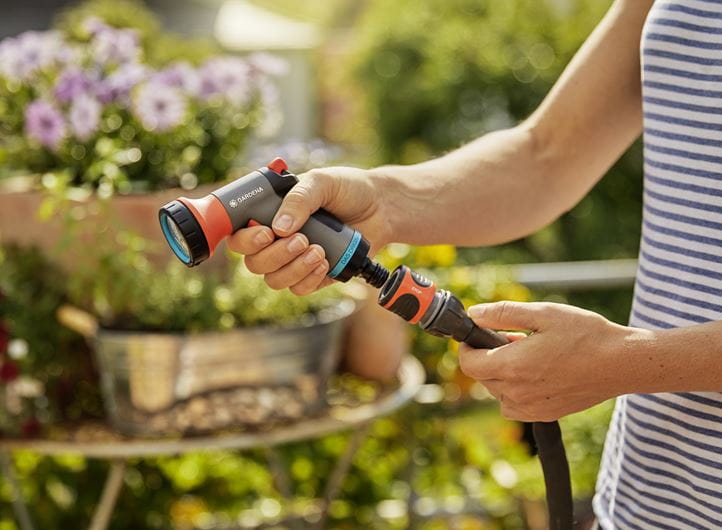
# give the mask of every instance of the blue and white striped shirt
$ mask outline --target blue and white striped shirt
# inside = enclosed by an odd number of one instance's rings
[[[648,15],[642,38],[642,71],[645,151],[644,210],[639,265],[630,325],[654,329],[688,326],[722,318],[722,0],[657,0]],[[722,380],[719,392],[638,394],[618,398],[605,447],[594,505],[599,524],[605,529],[699,529],[722,528]]]

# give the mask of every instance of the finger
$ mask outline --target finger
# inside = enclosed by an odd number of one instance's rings
[[[258,274],[268,274],[276,271],[285,266],[302,253],[308,246],[308,239],[302,234],[296,234],[289,238],[284,238],[276,241],[267,247],[254,254],[246,256],[245,261],[247,268],[252,272]]]
[[[320,288],[325,281],[329,268],[329,263],[324,259],[311,273],[302,280],[294,285],[290,287],[291,292],[299,296],[302,296],[310,294]]]
[[[540,303],[530,303],[504,301],[492,303],[482,304],[469,307],[468,314],[478,326],[494,329],[506,329],[538,331],[550,318],[549,313],[554,310],[552,304]]]
[[[323,280],[319,286],[318,285],[318,290],[333,284],[337,281],[327,276],[325,276]]]
[[[254,254],[265,248],[273,242],[275,237],[273,231],[270,227],[262,226],[255,226],[239,230],[228,238],[228,248],[233,251],[241,254],[248,255]]]
[[[511,342],[515,342],[522,339],[526,338],[529,336],[525,333],[519,332],[498,332],[505,337]]]
[[[273,230],[280,236],[285,236],[298,231],[307,220],[309,216],[330,200],[333,195],[334,185],[334,179],[322,170],[313,170],[300,176],[300,181],[286,195],[272,223]]]
[[[274,272],[265,275],[265,280],[269,287],[278,290],[293,286],[301,281],[314,271],[314,269],[325,259],[325,253],[322,247],[318,245],[310,245],[303,253],[288,264]]]
[[[512,345],[506,345],[493,349],[474,349],[465,344],[460,344],[459,349],[459,362],[461,370],[468,376],[482,382],[489,380],[505,378],[508,361],[505,357],[505,351],[512,347]]]

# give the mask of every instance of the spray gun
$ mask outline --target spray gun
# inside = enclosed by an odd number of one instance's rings
[[[312,215],[299,231],[312,243],[322,246],[330,266],[328,276],[343,283],[358,275],[369,284],[380,289],[378,301],[380,305],[412,324],[417,324],[430,334],[463,342],[475,348],[495,348],[508,343],[506,337],[491,330],[478,327],[467,314],[462,303],[450,292],[436,288],[431,281],[403,265],[399,266],[390,274],[388,270],[368,257],[370,245],[358,231],[346,225],[322,208]],[[285,196],[298,181],[281,158],[276,158],[271,163],[228,184],[199,199],[178,198],[164,205],[158,213],[161,229],[172,251],[186,266],[193,267],[208,259],[222,240],[242,228],[259,224],[270,226]],[[572,530],[573,512],[569,470],[558,422],[535,422],[533,429],[546,484],[550,530]]]

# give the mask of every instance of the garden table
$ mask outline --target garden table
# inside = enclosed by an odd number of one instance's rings
[[[102,530],[108,527],[121,489],[129,459],[167,455],[179,455],[188,452],[266,448],[267,459],[280,493],[287,499],[292,498],[288,473],[274,447],[285,443],[316,438],[333,433],[354,429],[346,448],[338,459],[325,488],[320,516],[316,526],[322,529],[326,522],[328,507],[338,494],[355,455],[368,432],[368,426],[376,419],[395,411],[410,401],[424,382],[425,376],[423,368],[415,357],[407,354],[399,368],[397,385],[392,389],[378,395],[374,401],[354,406],[329,406],[319,413],[290,424],[283,424],[266,431],[235,433],[231,432],[184,438],[136,438],[120,436],[106,427],[101,440],[76,441],[72,431],[68,432],[67,439],[0,439],[0,462],[3,474],[8,478],[14,498],[13,505],[20,530],[33,530],[34,526],[22,494],[11,456],[13,450],[27,450],[46,455],[77,454],[90,458],[110,460],[110,467],[101,496],[89,526],[89,530]]]

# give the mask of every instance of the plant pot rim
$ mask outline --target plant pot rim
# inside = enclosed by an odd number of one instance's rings
[[[181,339],[194,338],[207,338],[215,336],[224,336],[235,333],[239,334],[262,333],[269,331],[293,331],[327,325],[348,318],[360,310],[364,301],[354,296],[347,295],[320,311],[337,311],[331,318],[322,319],[316,314],[305,322],[299,320],[291,324],[264,324],[245,327],[236,327],[226,330],[210,330],[194,332],[190,331],[185,332],[173,331],[145,330],[125,330],[102,326],[98,326],[94,339],[127,338],[133,336],[141,336],[146,338],[152,336]]]

